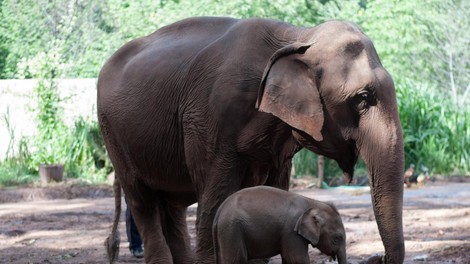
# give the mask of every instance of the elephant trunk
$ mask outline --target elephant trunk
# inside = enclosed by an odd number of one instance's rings
[[[346,246],[344,245],[345,246],[341,248],[337,254],[337,256],[338,264],[347,264],[346,250]]]
[[[369,182],[371,189],[372,203],[376,220],[381,238],[385,249],[385,255],[386,263],[403,263],[405,254],[402,217],[403,201],[403,186],[404,154],[402,133],[398,115],[396,117],[388,118],[389,122],[379,123],[375,122],[374,129],[367,129],[366,135],[360,147],[360,153],[364,160],[368,168],[369,174]],[[386,119],[374,119],[377,120],[388,120]]]

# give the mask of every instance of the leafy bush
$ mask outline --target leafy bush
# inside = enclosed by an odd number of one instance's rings
[[[306,176],[318,177],[318,155],[306,149],[303,149],[294,156],[293,163],[295,173],[292,177],[298,178]],[[339,178],[343,179],[343,171],[339,167],[336,161],[325,157],[324,160],[324,181],[328,183],[335,178]],[[367,176],[367,169],[363,161],[360,157],[355,167],[354,177],[363,176]]]
[[[101,183],[106,180],[106,176],[111,172],[112,166],[107,154],[97,121],[79,118],[72,128],[63,127],[64,131],[59,132],[68,136],[64,138],[65,145],[60,146],[60,151],[53,150],[53,152],[65,153],[63,159],[65,169],[66,177],[71,178],[79,178],[90,183]],[[25,138],[21,138],[18,144],[18,148],[15,148],[14,141],[15,138],[13,129],[9,129],[10,133],[10,144],[4,160],[0,162],[0,186],[8,186],[22,184],[26,184],[38,179],[38,166],[34,159],[38,159],[38,150],[32,150],[27,147],[30,145],[38,145],[36,144],[31,144],[31,139]],[[8,122],[9,116],[4,116],[4,122]],[[50,158],[55,159],[55,157]]]
[[[59,95],[57,89],[57,76],[61,69],[62,64],[60,56],[57,51],[53,49],[39,54],[31,60],[27,62],[27,67],[33,77],[37,78],[38,82],[34,89],[34,95],[37,105],[33,110],[35,117],[37,133],[33,138],[31,143],[35,146],[32,155],[33,162],[32,166],[37,167],[42,164],[64,164],[67,152],[66,150],[68,142],[69,132],[63,120],[63,109],[60,104],[62,100]]]
[[[428,86],[423,84],[418,84],[411,81],[397,82],[397,96],[401,121],[403,129],[405,148],[405,158],[407,165],[411,163],[418,164],[425,164],[433,173],[444,174],[468,174],[470,171],[469,165],[470,155],[469,151],[470,147],[470,112],[468,107],[459,108],[452,103],[450,98],[444,96]]]
[[[69,177],[81,178],[90,182],[101,182],[105,180],[107,175],[111,172],[112,166],[107,154],[97,121],[88,121],[83,118],[79,118],[75,123],[74,127],[72,130],[68,152],[65,167]]]
[[[20,138],[18,142],[18,149],[15,148],[15,133],[14,129],[11,125],[10,121],[10,117],[8,109],[6,113],[3,117],[2,120],[6,126],[9,133],[9,143],[4,160],[0,162],[0,187],[3,186],[22,184],[28,183],[32,181],[34,172],[30,168],[31,160],[31,156],[28,147],[28,142],[26,138]]]
[[[36,173],[30,169],[31,158],[28,147],[27,140],[23,138],[19,142],[18,147],[18,151],[17,155],[8,155],[0,164],[0,187],[7,186],[17,185],[22,184],[26,184],[31,182],[37,177],[33,174]]]

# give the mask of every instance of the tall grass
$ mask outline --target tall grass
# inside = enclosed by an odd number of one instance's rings
[[[106,180],[106,177],[113,168],[109,159],[96,121],[79,118],[71,128],[64,127],[60,134],[67,135],[63,145],[59,146],[61,150],[55,152],[66,153],[64,161],[66,178],[78,178],[90,183],[100,183]],[[10,186],[30,183],[39,179],[38,174],[38,168],[33,158],[34,152],[27,146],[31,145],[31,139],[22,137],[15,146],[15,131],[11,126],[9,120],[9,115],[4,115],[3,121],[7,127],[10,135],[10,143],[4,160],[0,162],[0,186]]]
[[[16,137],[15,130],[10,121],[10,115],[8,107],[6,113],[2,117],[2,121],[8,130],[9,136],[9,141],[4,160],[0,162],[0,187],[14,185],[30,183],[34,178],[34,171],[31,170],[31,162],[32,160],[28,146],[28,142],[26,138],[22,137],[18,140],[18,144],[16,146]]]
[[[318,177],[318,155],[306,149],[303,149],[294,156],[293,163],[295,174],[292,176],[295,178],[300,178],[305,176],[309,176]],[[334,178],[343,178],[343,171],[339,167],[336,161],[325,157],[324,160],[324,181],[328,182]],[[354,176],[367,176],[367,169],[364,162],[359,158],[357,163],[355,167]]]
[[[293,161],[293,165],[295,169],[295,173],[294,177],[312,176],[317,177],[318,175],[318,155],[306,149],[303,149],[297,153],[294,157]],[[331,159],[325,157],[324,162],[324,171],[325,179],[329,179],[333,177],[338,177],[342,175],[342,172],[335,161]]]
[[[80,178],[93,183],[105,181],[107,175],[111,170],[111,163],[108,157],[99,128],[98,123],[95,121],[79,118],[74,125],[69,142],[67,158],[65,164],[65,168],[69,177]]]
[[[435,174],[461,174],[465,175],[470,173],[470,107],[459,108],[452,104],[450,98],[440,93],[434,92],[438,89],[431,89],[425,85],[407,81],[397,83],[397,96],[401,121],[404,133],[405,153],[405,158],[407,165],[411,163],[418,164],[425,164]]]

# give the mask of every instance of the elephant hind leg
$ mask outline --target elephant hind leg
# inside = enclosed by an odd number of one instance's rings
[[[130,192],[126,192],[126,199],[130,208],[138,228],[140,235],[141,233],[144,249],[145,263],[164,263],[173,264],[173,257],[169,246],[167,242],[165,231],[165,221],[166,217],[165,200],[151,192],[139,190],[133,190]]]
[[[175,207],[167,204],[165,209],[165,233],[168,245],[173,256],[173,260],[175,264],[188,264],[192,263],[192,253],[191,249],[190,238],[187,226],[186,217],[187,208]]]

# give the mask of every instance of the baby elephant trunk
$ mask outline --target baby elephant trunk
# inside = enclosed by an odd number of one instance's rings
[[[344,245],[344,247],[343,248],[339,250],[337,256],[338,264],[347,264],[346,250]]]

